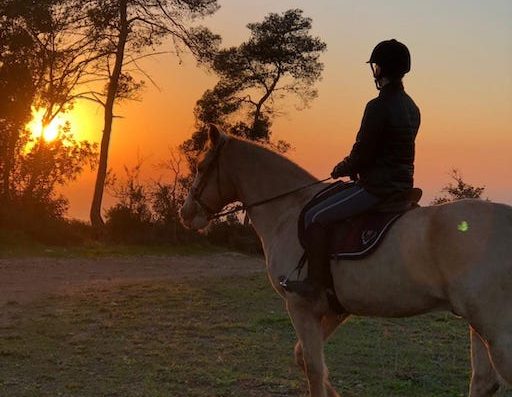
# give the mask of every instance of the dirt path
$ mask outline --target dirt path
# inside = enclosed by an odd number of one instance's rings
[[[65,295],[84,288],[99,287],[155,280],[184,280],[211,277],[234,276],[238,274],[248,274],[265,271],[264,262],[261,258],[252,257],[237,253],[224,253],[201,256],[149,256],[86,258],[26,258],[0,259],[0,306],[23,304],[47,295]]]

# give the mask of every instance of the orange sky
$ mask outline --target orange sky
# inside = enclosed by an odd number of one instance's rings
[[[292,104],[279,103],[285,115],[274,121],[274,137],[288,140],[296,149],[288,155],[319,178],[328,176],[334,165],[348,153],[353,143],[366,102],[377,95],[366,61],[374,45],[383,39],[396,38],[409,46],[412,54],[412,73],[405,78],[406,89],[422,110],[422,124],[417,140],[416,185],[425,189],[423,204],[427,204],[449,180],[448,173],[454,167],[460,169],[467,183],[487,186],[486,195],[495,201],[512,203],[512,184],[510,176],[512,168],[512,3],[508,0],[477,1],[473,0],[435,0],[424,2],[402,0],[380,1],[345,1],[323,0],[312,1],[220,0],[221,10],[203,23],[223,36],[225,45],[237,44],[247,38],[247,23],[261,20],[268,12],[281,12],[290,8],[300,8],[313,19],[314,33],[327,42],[328,48],[322,59],[325,65],[323,80],[318,84],[319,96],[308,110],[298,111]],[[162,173],[153,166],[164,159],[169,148],[178,145],[194,131],[193,108],[196,100],[217,81],[215,77],[196,67],[193,60],[186,57],[181,65],[171,55],[146,60],[145,68],[158,84],[159,89],[149,86],[143,94],[142,102],[129,103],[117,108],[116,114],[124,117],[115,121],[110,153],[110,166],[121,175],[123,165],[134,165],[138,154],[145,158],[145,177],[157,179]],[[86,172],[79,180],[64,189],[64,193],[71,201],[69,216],[87,220],[95,176]],[[78,103],[72,117],[77,137],[100,141],[102,112],[90,104]],[[105,206],[112,202],[106,197]]]

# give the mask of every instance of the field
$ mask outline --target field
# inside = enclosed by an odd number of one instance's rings
[[[268,284],[261,260],[236,254],[216,254],[212,255],[126,258],[120,257],[74,258],[1,259],[0,267],[3,313],[0,324],[0,396],[163,396],[182,397],[205,396],[302,396],[305,392],[305,381],[293,361],[294,333],[281,301]],[[345,397],[398,396],[466,396],[470,372],[467,328],[463,321],[449,314],[438,313],[409,319],[392,320],[353,318],[341,327],[325,348],[333,383]],[[53,279],[54,283],[31,293],[38,271],[42,278]],[[91,267],[98,270],[93,278],[85,269]],[[13,267],[20,270],[19,275],[14,274]],[[23,283],[22,274],[26,274],[27,283]]]

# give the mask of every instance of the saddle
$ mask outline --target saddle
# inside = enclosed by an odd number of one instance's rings
[[[375,251],[395,221],[407,211],[419,207],[418,203],[422,195],[422,189],[414,188],[408,191],[398,193],[387,198],[365,213],[341,221],[330,226],[329,231],[330,240],[329,245],[329,252],[332,258],[339,259],[360,259]],[[319,192],[302,210],[299,219],[299,240],[304,248],[305,225],[304,215],[311,207],[326,199],[332,195],[353,185],[354,184],[338,181]]]

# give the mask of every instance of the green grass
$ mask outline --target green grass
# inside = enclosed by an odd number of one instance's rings
[[[25,307],[9,303],[3,309],[11,321],[0,325],[0,396],[169,396],[173,397],[216,396],[299,396],[305,393],[304,378],[293,362],[294,333],[280,299],[270,288],[264,274],[251,277],[203,280],[198,282],[141,284],[89,291],[65,298],[50,298]],[[392,320],[353,318],[340,328],[325,349],[333,383],[346,397],[421,396],[465,396],[469,377],[469,353],[467,329],[463,322],[447,314],[434,314],[402,320]]]
[[[190,244],[182,245],[130,245],[99,243],[95,242],[74,246],[50,246],[31,241],[20,240],[16,242],[11,241],[3,242],[0,241],[0,258],[45,257],[65,258],[80,257],[96,257],[117,256],[121,257],[126,256],[139,256],[146,255],[157,256],[180,255],[198,255],[217,252],[225,252],[226,248],[217,247],[207,243]]]

